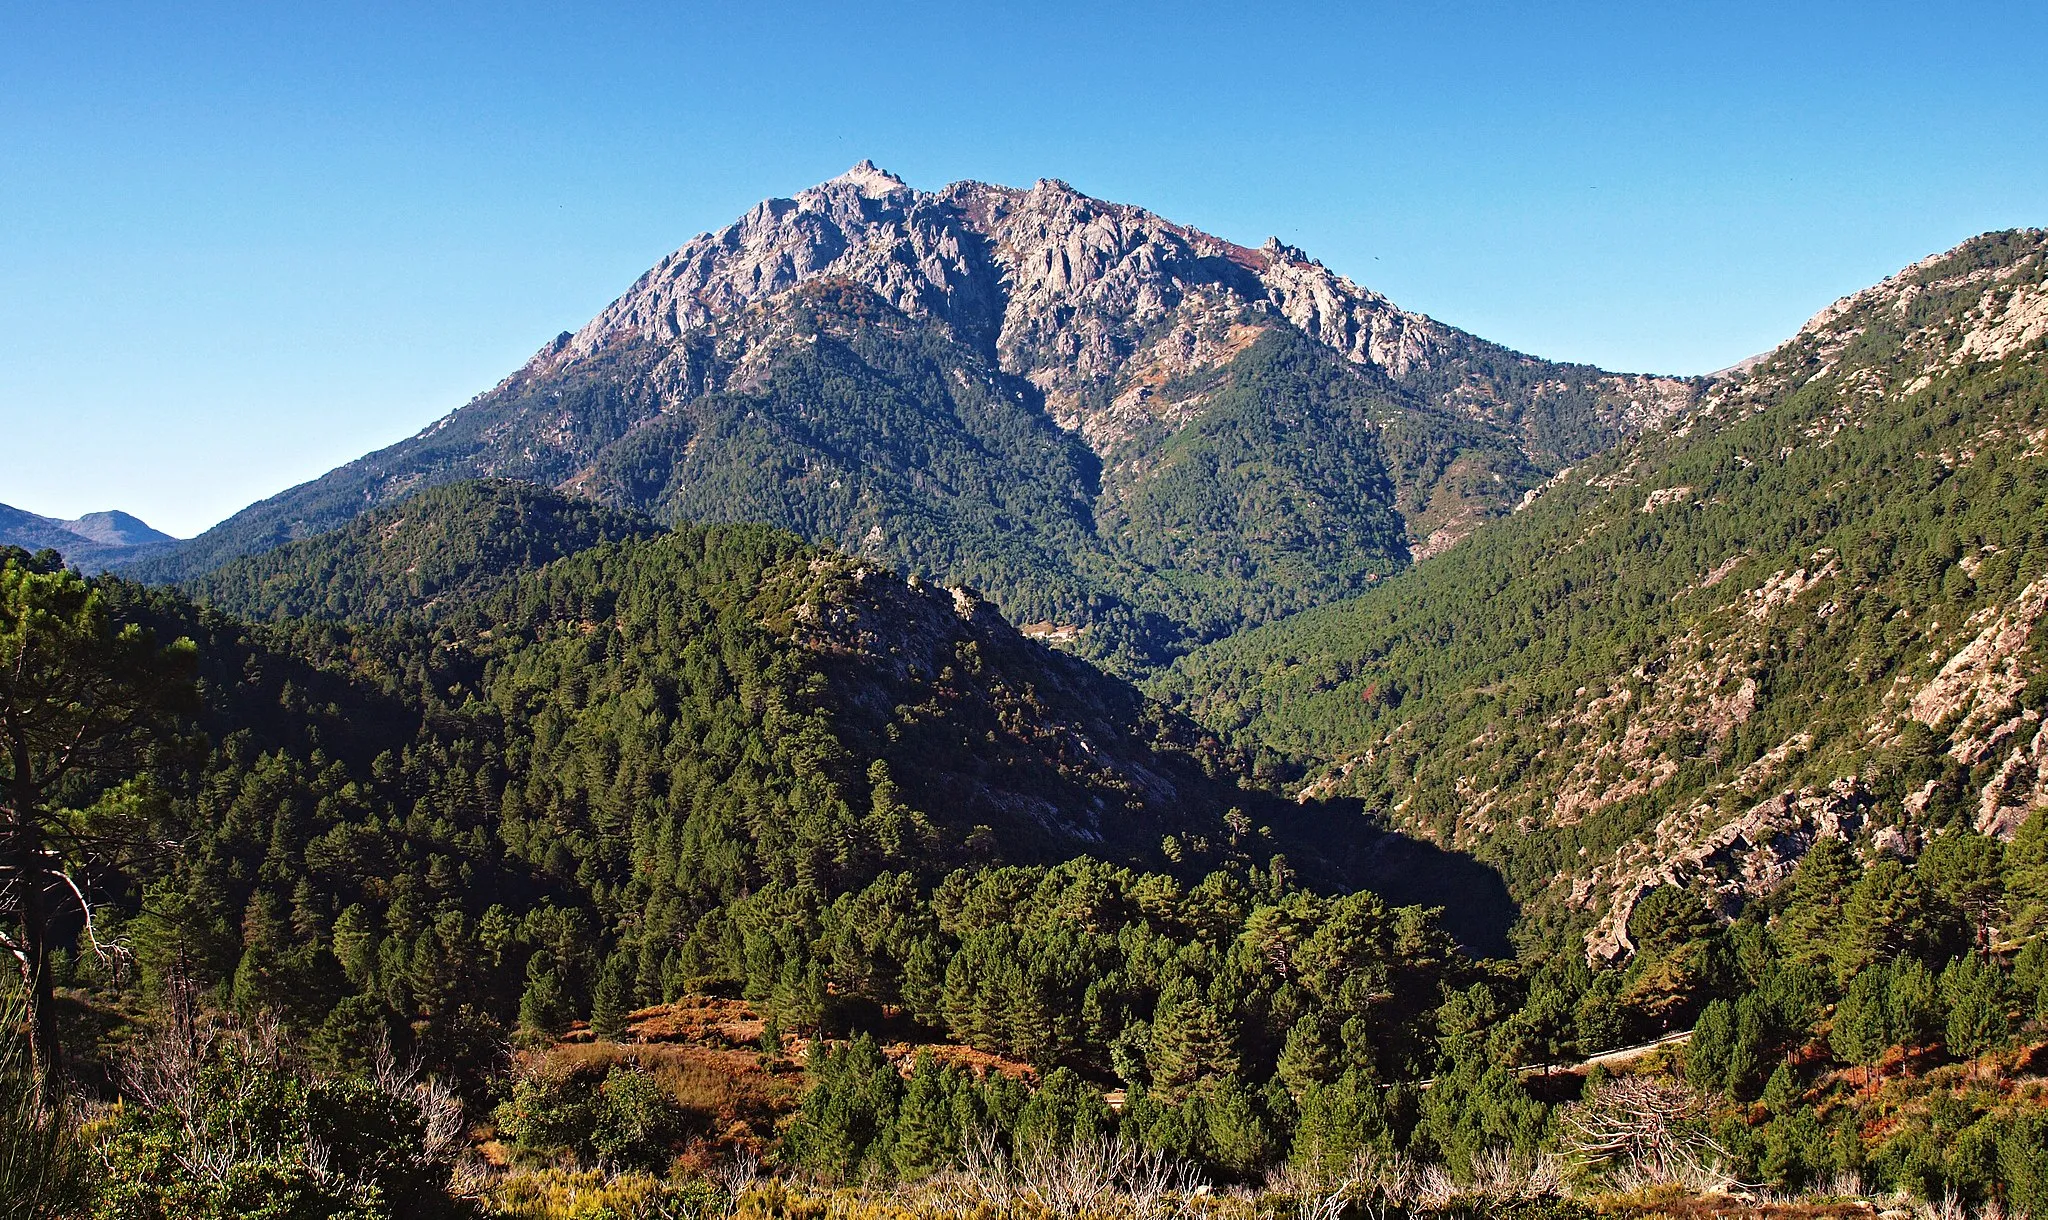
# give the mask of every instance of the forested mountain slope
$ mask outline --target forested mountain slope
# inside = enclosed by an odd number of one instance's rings
[[[1158,863],[1166,835],[1182,864],[1286,856],[1290,872],[1322,885],[1372,885],[1403,901],[1454,892],[1465,897],[1449,926],[1475,948],[1497,950],[1513,911],[1491,872],[1427,845],[1380,832],[1347,801],[1304,809],[1237,786],[1243,760],[1120,680],[1022,635],[968,589],[938,590],[764,527],[684,528],[674,539],[640,519],[532,485],[500,480],[447,484],[365,515],[341,530],[236,561],[190,583],[190,592],[214,609],[284,624],[293,639],[333,629],[295,618],[354,624],[350,636],[443,641],[434,668],[465,656],[481,664],[535,631],[526,602],[545,588],[603,600],[630,586],[644,615],[663,616],[697,596],[698,569],[733,546],[767,548],[721,590],[744,601],[745,611],[803,681],[833,692],[828,722],[845,748],[901,773],[887,788],[915,795],[917,807],[944,810],[951,835],[898,845],[898,867],[938,869],[967,859],[1052,859],[1081,850]],[[693,641],[663,636],[651,665],[673,665]],[[564,689],[577,689],[590,675],[563,670]],[[1234,826],[1219,819],[1235,806],[1244,814]]]
[[[898,875],[906,885],[964,866],[1062,861],[1078,854],[1198,874],[1222,866],[1345,886],[1384,878],[1437,892],[1461,885],[1499,903],[1483,872],[1376,832],[1347,803],[1309,809],[1237,789],[1218,743],[1083,662],[1023,637],[969,592],[934,590],[763,526],[716,526],[597,544],[425,619],[400,606],[385,626],[347,627],[297,619],[251,628],[163,592],[110,584],[128,614],[200,644],[215,754],[184,781],[186,862],[160,934],[241,987],[252,927],[304,907],[278,928],[278,979],[247,982],[281,1001],[303,986],[308,1020],[321,1020],[323,929],[344,913],[408,944],[439,912],[454,919],[439,951],[465,962],[503,956],[482,943],[484,907],[548,911],[579,931],[553,949],[584,995],[605,952],[635,955],[633,996],[658,1001],[703,978],[781,986],[740,949],[747,920],[815,919],[820,904]],[[386,567],[385,543],[556,501],[548,494],[488,483],[423,496],[341,535],[277,552],[381,608],[407,595],[360,577]],[[1484,923],[1465,922],[1477,942],[1497,944],[1505,915],[1496,904]],[[478,588],[460,563],[444,566],[445,587]],[[295,588],[271,570],[255,572],[257,591]],[[519,986],[515,974],[462,987]],[[431,586],[412,605],[437,606]]]
[[[604,543],[650,536],[660,529],[645,516],[614,510],[526,482],[492,480],[440,485],[355,519],[343,528],[233,561],[187,582],[185,589],[197,600],[236,617],[251,620],[313,618],[336,622],[385,623],[407,618],[425,621],[476,608],[478,601],[550,562]]]
[[[1555,471],[1684,406],[1693,386],[1526,358],[1395,306],[1275,241],[1254,251],[1046,180],[1025,191],[970,182],[923,193],[864,163],[840,178],[758,208],[669,256],[580,332],[565,334],[498,386],[416,436],[246,510],[167,558],[131,569],[146,579],[186,579],[233,558],[326,530],[429,484],[479,476],[511,477],[571,489],[670,521],[767,521],[934,580],[977,587],[1033,630],[1124,668],[1142,668],[1245,625],[1363,590],[1416,555],[1439,552]]]
[[[1236,787],[1217,742],[1086,663],[1023,637],[969,592],[935,590],[765,526],[715,526],[586,547],[450,609],[431,586],[384,625],[350,626],[296,618],[252,626],[162,590],[105,578],[96,586],[115,617],[197,645],[200,736],[165,742],[133,777],[94,777],[62,798],[136,821],[141,850],[92,873],[98,935],[132,953],[149,996],[189,981],[243,1012],[271,1011],[323,1061],[359,1065],[382,1037],[480,1089],[494,1088],[502,1039],[514,1028],[541,1035],[681,996],[740,992],[800,1031],[862,1027],[891,1005],[981,1045],[1107,1073],[1116,1028],[1150,1014],[1175,980],[1221,967],[1192,957],[1156,978],[1175,940],[1227,941],[1251,898],[1348,911],[1360,953],[1386,959],[1404,1031],[1378,1044],[1391,1063],[1421,1057],[1440,979],[1474,971],[1432,915],[1350,890],[1385,877],[1435,896],[1484,884],[1484,873],[1374,831],[1348,803],[1306,808]],[[383,571],[388,540],[550,499],[504,485],[465,485],[409,503],[382,525],[284,552],[326,575]],[[1042,886],[1047,919],[1020,950],[1009,915]],[[113,985],[84,953],[60,968],[85,986]],[[407,590],[344,578],[374,608]],[[1117,953],[1145,960],[1145,977],[1104,974]],[[1505,913],[1496,909],[1472,943],[1498,945]],[[456,563],[441,587],[480,589]],[[1149,947],[1128,939],[1142,925],[1163,939]],[[28,556],[0,555],[12,581]],[[1384,1004],[1362,989],[1343,1005]]]
[[[1683,1138],[1725,1179],[1842,1193],[1843,1172],[1920,1197],[2048,1203],[2039,1043],[2048,1011],[2048,814],[2036,811],[2011,846],[1966,832],[1942,836],[1912,863],[1825,846],[1806,854],[1781,892],[1724,926],[1682,887],[1659,887],[1630,912],[1631,958],[1596,971],[1571,953],[1488,963],[1460,953],[1428,909],[1302,885],[1273,847],[1349,836],[1256,800],[1224,812],[1203,762],[1216,748],[1081,662],[1019,638],[972,597],[925,590],[765,527],[712,527],[599,546],[552,562],[429,625],[241,624],[167,592],[103,578],[96,589],[115,619],[193,641],[206,740],[173,731],[128,770],[84,775],[63,790],[68,825],[123,825],[135,832],[87,874],[103,958],[79,943],[51,956],[82,1087],[123,1104],[93,1112],[85,1192],[174,1215],[185,1198],[318,1201],[350,1189],[360,1216],[467,1215],[481,1190],[499,1214],[531,1214],[534,1189],[578,1162],[577,1187],[725,1204],[695,1177],[708,1156],[766,1147],[780,1193],[886,1181],[905,1193],[960,1190],[942,1171],[980,1140],[1014,1157],[1107,1134],[1225,1182],[1270,1183],[1256,1211],[1292,1206],[1331,1161],[1486,1194],[1499,1173],[1651,1103],[1686,1115]],[[1623,1085],[1534,1069],[1698,1021],[1689,1048]],[[0,589],[12,600],[85,590],[78,578],[14,551],[0,555]],[[1601,1152],[1572,1190],[1640,1190],[1641,1159]],[[681,1016],[731,1002],[737,992],[760,1031],[704,1030],[679,1046]],[[1512,1196],[1556,1216],[1597,1215],[1531,1175]],[[762,1069],[790,1080],[757,1110],[735,1080]],[[1415,1198],[1400,1180],[1357,1178],[1372,1198]],[[391,1066],[382,1046],[433,1074],[429,1084]],[[949,1057],[882,1048],[904,1036]],[[993,1054],[1027,1074],[971,1070]],[[449,512],[504,488],[445,496]]]
[[[1261,765],[1310,793],[1354,793],[1399,826],[1468,848],[1499,865],[1536,916],[1534,939],[1578,928],[1602,956],[1628,949],[1627,916],[1640,895],[1661,882],[1695,885],[1728,910],[1771,887],[1818,836],[1867,837],[1907,853],[1946,826],[2006,835],[2048,798],[2044,624],[2048,583],[2048,234],[2032,229],[1984,236],[1834,305],[1747,373],[1714,383],[1696,411],[1559,476],[1524,510],[1372,592],[1197,651],[1158,682],[1157,690],[1207,723],[1268,751]]]

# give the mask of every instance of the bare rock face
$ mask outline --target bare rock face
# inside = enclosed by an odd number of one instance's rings
[[[1419,314],[1409,313],[1274,238],[1251,250],[1136,207],[1097,200],[1050,178],[1023,190],[969,181],[922,193],[865,160],[846,173],[787,199],[767,199],[725,230],[700,236],[666,258],[569,340],[537,354],[522,375],[546,375],[628,339],[666,344],[729,327],[750,308],[809,281],[842,280],[865,287],[913,319],[941,323],[1041,389],[1053,418],[1105,455],[1142,420],[1174,419],[1144,391],[1225,361],[1265,327],[1291,326],[1367,369],[1399,382],[1485,354],[1538,366]],[[1683,408],[1691,391],[1680,379],[1598,375],[1590,386],[1605,422],[1633,430]],[[1455,384],[1434,391],[1442,404],[1470,417],[1510,419],[1527,404],[1495,385]]]
[[[1596,897],[1605,897],[1605,909],[1585,940],[1589,962],[1615,961],[1635,952],[1626,927],[1637,904],[1652,890],[1664,885],[1698,889],[1722,914],[1732,916],[1750,901],[1769,894],[1788,878],[1799,860],[1821,839],[1855,840],[1873,803],[1860,782],[1852,775],[1820,789],[1805,788],[1774,793],[1733,819],[1714,827],[1711,803],[1675,812],[1661,819],[1648,837],[1626,846],[1610,861],[1576,882],[1569,904],[1582,909],[1594,906]]]
[[[864,161],[845,174],[786,199],[767,199],[725,229],[698,237],[657,264],[563,346],[535,357],[534,365],[553,370],[628,337],[665,343],[715,326],[752,306],[812,280],[843,279],[866,286],[907,315],[948,321],[964,335],[989,337],[998,306],[984,241],[938,198],[911,190],[902,181]]]

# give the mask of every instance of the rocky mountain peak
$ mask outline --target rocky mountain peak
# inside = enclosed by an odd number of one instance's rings
[[[877,166],[870,159],[864,159],[825,185],[844,184],[851,186],[870,198],[884,198],[897,192],[909,189],[905,181],[896,175]]]
[[[990,324],[1008,330],[1044,309],[1131,306],[1150,313],[1170,307],[1188,286],[1228,288],[1247,300],[1265,295],[1245,272],[1264,262],[1250,252],[1137,208],[1093,199],[1058,179],[1041,179],[1027,191],[973,182],[958,183],[934,194],[917,190],[865,160],[844,174],[785,199],[765,199],[731,227],[699,237],[662,261],[566,346],[560,356],[578,358],[621,338],[672,339],[807,280],[840,277],[865,285],[908,314],[951,321],[970,335]],[[976,316],[962,302],[994,305],[1008,317]]]
[[[1368,540],[1356,552],[1389,563],[1438,552],[1520,498],[1535,480],[1688,403],[1692,386],[1527,358],[1403,309],[1274,238],[1257,250],[1047,177],[1024,189],[967,180],[927,192],[865,160],[835,178],[758,205],[667,255],[578,332],[550,343],[497,387],[416,436],[274,503],[254,507],[181,554],[179,570],[311,532],[427,483],[465,475],[529,478],[670,516],[746,511],[939,576],[962,564],[890,533],[935,505],[974,502],[932,535],[951,548],[974,536],[973,563],[1007,549],[1027,520],[1061,557],[1104,545],[1091,530],[1125,530],[1133,539],[1237,529],[1196,502],[1193,482],[1222,480],[1247,520],[1313,502]],[[1339,401],[1311,456],[1287,447],[1295,411],[1332,412]],[[1197,443],[1230,451],[1194,460],[1166,443],[1213,413],[1220,432]],[[1262,499],[1243,489],[1279,476],[1254,468],[1276,461],[1302,483],[1299,496]],[[1387,435],[1434,459],[1371,483],[1390,450]],[[1288,525],[1286,546],[1327,547],[1337,526]],[[919,381],[873,363],[881,347],[933,374]],[[1201,544],[1202,563],[1266,535],[1262,524],[1245,537]],[[1046,568],[1036,560],[997,578],[1020,590]],[[766,501],[713,492],[719,480],[761,489]],[[737,396],[763,399],[739,418],[713,420]],[[1129,563],[1173,568],[1184,561],[1170,548]],[[1040,599],[1032,615],[1060,615],[1077,602]],[[1044,459],[1035,484],[1012,486],[1020,470]]]
[[[1274,237],[1255,251],[1134,206],[1092,198],[1060,179],[1040,178],[1027,190],[969,181],[924,193],[865,159],[844,174],[789,197],[765,200],[724,230],[700,236],[661,262],[573,338],[537,354],[528,371],[553,372],[622,340],[670,343],[718,327],[749,307],[810,281],[837,278],[865,287],[911,318],[936,322],[1040,387],[1055,418],[1102,448],[1129,432],[1133,419],[1114,423],[1086,404],[1117,400],[1165,377],[1184,376],[1242,349],[1244,334],[1288,323],[1361,366],[1399,379],[1457,357],[1476,342],[1456,330],[1402,310]]]

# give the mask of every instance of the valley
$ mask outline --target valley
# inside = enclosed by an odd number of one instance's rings
[[[597,316],[431,427],[178,542],[121,514],[0,521],[0,895],[24,986],[1,989],[0,1102],[18,1120],[1,1170],[96,1217],[1166,1217],[1874,1215],[1878,1207],[2048,1213],[2048,337],[2048,232],[1987,233],[1833,304],[1775,350],[1711,378],[1631,375],[1528,357],[1403,309],[1277,240],[1246,247],[1055,182],[919,190],[867,162],[677,249]]]

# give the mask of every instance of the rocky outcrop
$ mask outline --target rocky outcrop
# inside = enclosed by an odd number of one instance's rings
[[[1641,897],[1662,885],[1697,889],[1727,917],[1778,887],[1815,842],[1828,837],[1852,842],[1863,827],[1872,802],[1868,793],[1853,776],[1819,789],[1806,788],[1775,793],[1720,826],[1712,826],[1715,805],[1703,803],[1665,816],[1646,837],[1625,846],[1614,858],[1573,883],[1568,905],[1587,910],[1605,898],[1606,908],[1585,938],[1589,961],[1613,961],[1635,951],[1627,930],[1629,919]]]
[[[1720,372],[1702,398],[1700,414],[1705,417],[1757,408],[1799,386],[1848,369],[1852,378],[1841,409],[1807,436],[1817,443],[1861,418],[1856,404],[1914,393],[1930,384],[1933,374],[1975,361],[2004,359],[2048,338],[2048,230],[2024,229],[1984,235],[1958,248],[1925,258],[1876,284],[1835,301],[1806,322],[1797,334],[1775,349]],[[1881,339],[1891,354],[1881,364],[1858,359],[1851,346]],[[1959,260],[1964,249],[1978,257]]]
[[[2029,636],[2048,606],[2048,578],[2032,582],[2006,607],[1985,607],[1978,618],[1993,620],[1970,642],[1948,659],[1936,676],[1915,692],[1907,706],[1908,717],[1933,729],[1959,717],[1952,735],[1958,740],[1957,751],[1967,751],[1976,733],[2005,715],[2024,686],[2029,670],[2021,658]],[[1979,759],[1958,754],[1960,761],[1975,762]]]

